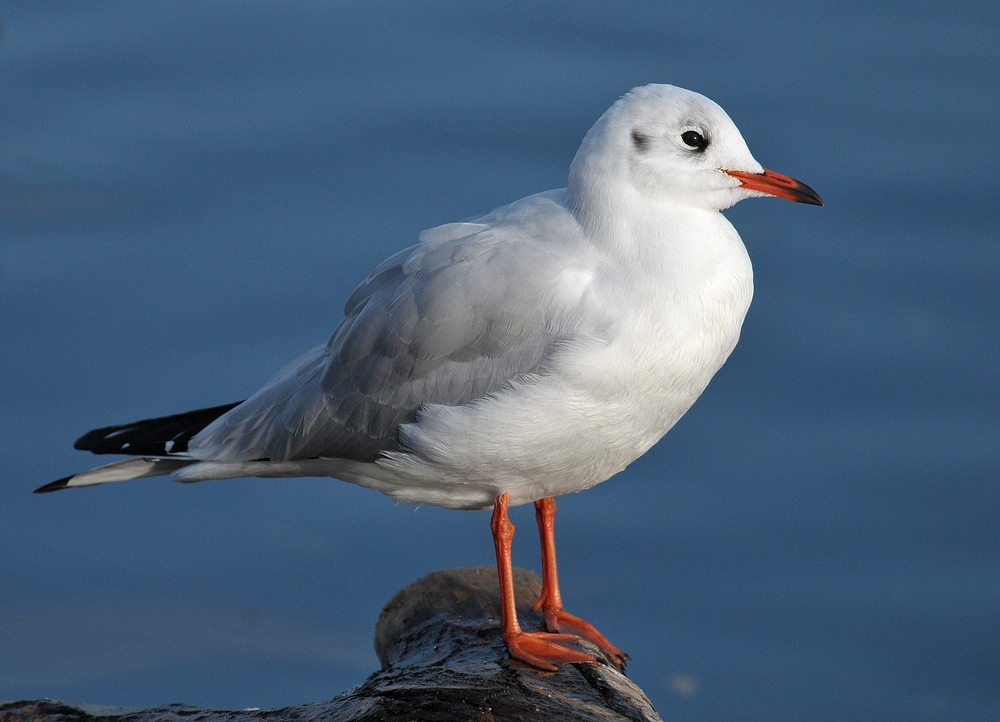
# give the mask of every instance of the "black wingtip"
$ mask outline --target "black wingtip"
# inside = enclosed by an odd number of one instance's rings
[[[48,493],[64,489],[69,488],[68,483],[74,477],[71,475],[52,482],[36,489],[33,493],[38,494]]]
[[[122,454],[136,456],[159,456],[186,451],[189,440],[218,417],[239,405],[243,401],[125,424],[98,428],[88,432],[75,441],[73,448],[99,454]]]

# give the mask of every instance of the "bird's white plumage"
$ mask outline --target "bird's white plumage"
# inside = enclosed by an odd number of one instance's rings
[[[610,477],[648,450],[687,411],[734,348],[752,295],[752,267],[737,232],[719,211],[757,193],[724,171],[763,172],[724,110],[703,96],[668,85],[636,88],[613,105],[589,131],[570,168],[568,188],[530,196],[469,223],[448,224],[422,233],[419,245],[398,253],[375,270],[348,302],[347,317],[330,341],[291,364],[254,396],[194,436],[186,456],[192,463],[174,472],[182,482],[241,476],[331,476],[381,491],[401,501],[471,509],[489,508],[498,494],[508,491],[512,505],[586,489]],[[690,130],[712,142],[695,150],[681,138]]]

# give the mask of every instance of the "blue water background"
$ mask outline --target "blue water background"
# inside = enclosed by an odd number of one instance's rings
[[[331,480],[237,480],[182,486],[161,478],[33,497],[35,487],[103,460],[72,450],[73,439],[90,428],[243,399],[290,359],[330,336],[352,287],[378,262],[431,226],[472,216],[531,193],[564,185],[569,163],[587,128],[632,85],[666,81],[705,93],[729,110],[759,162],[817,188],[827,208],[749,200],[728,212],[755,260],[756,296],[736,352],[689,414],[649,453],[608,483],[561,501],[557,529],[566,605],[632,654],[630,672],[667,720],[1000,720],[1000,240],[997,232],[1000,155],[1000,24],[995,3],[533,2],[509,3],[3,2],[0,15],[0,699],[47,697],[104,704],[269,707],[331,698],[378,668],[370,640],[380,607],[401,587],[435,568],[493,563],[487,514],[399,506],[380,494]],[[515,563],[538,570],[538,551],[530,508],[519,508]]]

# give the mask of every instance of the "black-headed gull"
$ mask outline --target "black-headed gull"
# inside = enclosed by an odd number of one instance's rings
[[[249,399],[239,403],[91,431],[76,442],[76,448],[133,457],[45,485],[39,492],[169,474],[184,482],[236,477],[328,476],[376,489],[402,502],[433,504],[456,509],[494,509],[492,522],[503,606],[503,634],[511,656],[545,670],[595,658],[574,646],[576,635],[589,639],[620,661],[626,656],[586,622],[563,611],[557,578],[553,530],[556,496],[584,490],[613,476],[655,444],[692,405],[735,347],[752,295],[752,267],[741,238],[720,211],[746,198],[770,195],[821,206],[820,196],[802,183],[763,168],[752,156],[735,124],[717,104],[697,93],[667,85],[637,87],[616,102],[588,132],[571,165],[567,188],[540,193],[503,206],[473,221],[448,224],[422,232],[418,244],[397,253],[376,268],[346,301],[345,316],[329,341],[290,364]],[[544,611],[549,632],[522,632],[514,610],[511,553],[513,530],[506,507],[534,502],[543,548],[543,592],[536,606]]]

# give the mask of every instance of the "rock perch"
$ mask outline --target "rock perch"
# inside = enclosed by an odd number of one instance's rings
[[[145,709],[105,707],[41,700],[0,703],[0,722],[181,722],[217,720],[235,721],[329,720],[333,722],[404,722],[529,721],[562,722],[630,720],[634,722],[661,721],[647,698],[600,649],[583,641],[584,647],[604,663],[570,665],[557,672],[543,672],[510,658],[501,637],[496,569],[492,566],[434,571],[398,593],[382,611],[376,628],[375,648],[383,667],[362,684],[326,702],[269,710],[205,710],[179,705]],[[543,629],[544,619],[529,609],[541,590],[541,580],[532,572],[515,568],[518,614],[525,629]]]

